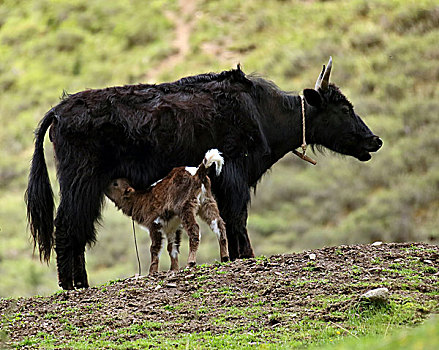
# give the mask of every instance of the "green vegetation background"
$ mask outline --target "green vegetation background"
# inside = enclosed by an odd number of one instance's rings
[[[44,113],[58,102],[63,90],[72,93],[85,89],[144,82],[151,83],[174,80],[186,75],[230,69],[240,62],[247,74],[255,71],[272,80],[284,90],[300,92],[303,88],[312,87],[323,63],[332,55],[334,60],[332,79],[350,99],[367,124],[384,140],[384,147],[366,164],[352,158],[317,154],[318,165],[314,167],[289,154],[263,178],[253,199],[249,220],[249,230],[256,254],[284,253],[327,245],[366,243],[374,241],[424,241],[437,243],[439,239],[439,8],[436,0],[394,1],[363,0],[345,1],[253,0],[196,1],[191,15],[184,15],[176,1],[106,0],[50,0],[30,1],[0,0],[0,297],[51,293],[58,289],[54,260],[48,267],[32,257],[32,245],[26,225],[26,213],[23,199],[33,147],[33,132]],[[117,212],[111,204],[107,203],[98,243],[86,253],[91,285],[132,275],[137,271],[130,220]],[[205,227],[198,262],[218,260],[218,248],[213,236]],[[187,52],[178,52],[175,41],[181,34],[176,18],[190,31]],[[138,230],[143,270],[147,269],[149,240],[145,232]],[[46,140],[46,154],[56,194],[56,178],[50,142]],[[182,265],[187,251],[185,240],[182,245]],[[163,269],[167,268],[168,258],[163,254]]]

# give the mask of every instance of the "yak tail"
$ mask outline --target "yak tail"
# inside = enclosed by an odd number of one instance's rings
[[[27,207],[27,217],[34,244],[34,252],[38,243],[40,260],[49,262],[52,248],[54,244],[54,236],[53,232],[54,228],[53,218],[54,214],[54,203],[53,194],[46,165],[43,146],[45,134],[55,117],[55,113],[51,110],[44,117],[35,133],[35,148],[31,164],[31,168],[29,176],[28,187],[25,194],[25,199]]]
[[[211,165],[215,164],[216,168],[216,174],[218,177],[221,172],[224,161],[223,157],[222,157],[220,152],[216,149],[212,149],[208,151],[207,151],[203,160],[198,169],[196,174],[201,177],[206,176],[207,174],[207,170]]]

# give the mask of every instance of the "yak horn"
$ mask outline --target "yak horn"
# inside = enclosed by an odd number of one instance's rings
[[[328,87],[329,83],[329,79],[332,67],[332,57],[330,56],[327,66],[320,84],[320,88],[325,91]]]
[[[323,65],[323,67],[322,71],[319,76],[315,84],[315,89],[316,91],[320,88],[323,76],[325,72],[325,65]]]

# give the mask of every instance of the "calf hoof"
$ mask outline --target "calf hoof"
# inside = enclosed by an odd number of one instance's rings
[[[187,267],[193,268],[192,267],[196,266],[196,262],[188,262]]]
[[[226,257],[221,257],[221,262],[228,262],[230,260],[229,257],[230,256],[224,256]]]

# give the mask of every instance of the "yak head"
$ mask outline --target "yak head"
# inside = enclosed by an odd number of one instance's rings
[[[310,118],[306,117],[307,121],[306,127],[309,128],[306,133],[310,136],[310,143],[314,144],[318,147],[323,146],[338,153],[352,156],[361,161],[368,161],[371,157],[370,152],[375,152],[379,150],[383,143],[381,139],[372,132],[355,112],[353,106],[335,85],[329,83],[329,78],[332,67],[332,57],[330,57],[327,67],[323,66],[323,69],[317,80],[314,89],[305,89],[303,93],[306,103],[311,107],[310,112]]]
[[[120,209],[125,213],[131,212],[133,203],[132,202],[132,198],[135,192],[134,188],[130,186],[130,185],[127,179],[116,179],[111,181],[111,182],[107,187],[104,192],[107,197],[116,204],[116,206]]]

